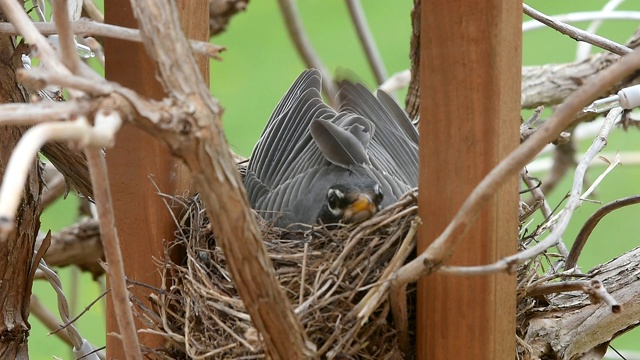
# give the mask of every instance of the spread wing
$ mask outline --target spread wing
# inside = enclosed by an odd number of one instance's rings
[[[368,151],[372,167],[394,178],[410,188],[418,186],[418,133],[406,114],[390,96],[379,90],[376,97],[362,85],[345,81],[341,83],[341,88],[338,96],[341,104],[339,110],[341,112],[351,112],[361,116],[371,121],[376,129],[368,146]]]
[[[276,194],[286,193],[287,197],[299,195],[283,190],[298,188],[298,184],[289,184],[301,179],[300,175],[322,164],[325,160],[318,148],[314,143],[309,130],[310,123],[315,119],[331,119],[336,115],[335,111],[323,102],[320,94],[321,84],[320,74],[317,70],[311,69],[303,72],[294,83],[279,103],[270,118],[251,156],[245,179],[245,186],[250,201],[257,210],[265,210],[278,209],[286,199]],[[274,191],[281,187],[280,191]]]
[[[386,94],[372,95],[364,86],[345,83],[340,93],[342,104],[338,113],[323,102],[320,94],[321,82],[319,71],[311,69],[303,72],[280,101],[270,118],[251,156],[244,183],[251,204],[266,220],[277,219],[280,226],[295,222],[314,223],[329,187],[341,181],[356,181],[359,177],[376,179],[382,186],[386,194],[383,204],[388,205],[409,189],[416,186],[418,173],[417,132],[401,108]]]

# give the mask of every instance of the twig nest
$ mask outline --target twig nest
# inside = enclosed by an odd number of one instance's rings
[[[417,212],[416,193],[412,191],[394,205],[385,209],[365,223],[332,229],[316,227],[306,231],[289,232],[261,222],[262,235],[280,284],[304,327],[319,356],[326,358],[359,358],[363,359],[402,358],[396,344],[395,332],[389,316],[388,281],[394,270],[401,266],[414,248],[413,231],[407,236]],[[138,315],[154,331],[167,338],[167,348],[148,350],[160,358],[260,358],[264,356],[260,335],[253,326],[228,270],[225,256],[216,245],[206,213],[197,197],[190,199],[175,199],[186,204],[187,210],[180,220],[180,229],[174,242],[168,245],[165,260],[161,265],[165,283],[169,288],[152,296],[154,309],[138,309]]]

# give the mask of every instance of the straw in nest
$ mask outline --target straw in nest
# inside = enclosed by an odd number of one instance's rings
[[[398,349],[394,330],[389,318],[390,309],[387,294],[390,275],[403,264],[414,248],[414,237],[417,224],[416,192],[410,192],[394,205],[383,210],[373,218],[361,224],[329,230],[323,227],[317,227],[305,232],[288,232],[261,222],[263,238],[280,283],[311,341],[317,346],[319,356],[331,358],[389,359],[403,357]],[[199,200],[195,197],[191,199],[175,199],[184,202],[188,210],[181,222],[177,238],[167,250],[166,260],[161,265],[165,284],[170,284],[167,291],[159,291],[153,297],[154,309],[138,308],[138,315],[153,332],[163,335],[168,341],[166,349],[147,349],[159,358],[231,358],[252,359],[265,358],[259,336],[254,328],[231,279],[224,254],[215,244],[207,216]],[[184,263],[169,261],[171,251],[182,247],[186,250]]]

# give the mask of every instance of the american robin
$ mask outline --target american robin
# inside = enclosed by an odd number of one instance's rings
[[[251,156],[244,182],[251,205],[262,217],[280,227],[305,225],[359,222],[370,217],[382,208],[393,203],[404,193],[417,186],[418,172],[418,133],[405,113],[389,95],[380,90],[374,95],[362,85],[345,81],[341,83],[338,99],[340,105],[337,111],[324,103],[321,97],[321,79],[318,70],[311,69],[303,72],[280,101],[270,118]]]

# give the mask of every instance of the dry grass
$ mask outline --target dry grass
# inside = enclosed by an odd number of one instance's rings
[[[292,232],[273,227],[259,219],[265,244],[281,285],[321,358],[358,359],[391,359],[412,358],[413,354],[403,355],[398,348],[396,334],[391,318],[388,298],[389,280],[394,271],[404,264],[415,248],[414,234],[418,223],[416,202],[417,189],[403,197],[400,201],[363,223],[332,229],[317,227],[308,230]],[[152,296],[153,309],[145,308],[137,300],[137,315],[148,327],[147,331],[161,335],[167,340],[165,348],[145,350],[148,354],[160,359],[230,359],[265,359],[258,332],[254,329],[229,273],[225,256],[217,246],[204,208],[197,197],[172,199],[184,204],[186,210],[179,220],[179,230],[175,240],[166,249],[165,260],[159,264],[167,288],[155,290]],[[518,270],[517,358],[528,358],[529,349],[523,338],[531,312],[544,306],[545,299],[525,296],[532,285],[558,280],[559,275],[553,267],[560,256],[548,251],[523,263]],[[523,227],[519,241],[521,250],[530,246],[549,229],[546,220],[537,225],[523,223],[536,210],[521,202],[520,220]],[[408,296],[410,317],[413,321],[415,296]],[[408,292],[415,295],[413,286]],[[412,322],[410,332],[412,336],[414,327]]]
[[[391,272],[401,266],[414,248],[412,221],[416,216],[416,193],[408,194],[395,205],[385,209],[371,219],[361,224],[331,229],[316,227],[307,231],[290,232],[261,223],[264,241],[281,285],[300,319],[310,339],[317,347],[319,354],[330,358],[389,359],[402,357],[396,345],[395,332],[389,316],[390,309],[386,294],[388,281]],[[259,337],[251,322],[228,271],[225,256],[216,245],[205,211],[197,197],[190,199],[175,199],[185,203],[188,210],[181,219],[179,235],[168,249],[166,259],[180,257],[182,261],[176,262],[168,260],[160,264],[168,289],[157,291],[153,297],[154,309],[138,308],[138,315],[151,329],[168,339],[166,349],[146,349],[161,358],[232,358],[253,359],[264,358]],[[182,256],[175,256],[178,252],[187,253]]]

